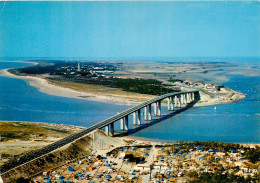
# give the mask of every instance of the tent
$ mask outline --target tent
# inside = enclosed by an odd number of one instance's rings
[[[78,177],[82,177],[84,175],[82,174],[78,172],[77,171],[77,175]]]
[[[110,179],[111,177],[111,175],[109,174],[105,177]]]
[[[69,171],[74,171],[74,170],[70,165],[68,168]]]

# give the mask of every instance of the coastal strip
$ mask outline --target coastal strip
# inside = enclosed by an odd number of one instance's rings
[[[28,82],[28,84],[39,89],[39,91],[47,94],[50,95],[58,96],[63,97],[80,99],[94,101],[99,102],[116,104],[121,105],[130,104],[134,104],[135,102],[122,98],[111,96],[100,95],[91,93],[87,93],[78,91],[72,89],[59,86],[52,84],[45,79],[39,77],[29,76],[19,76],[8,72],[8,69],[2,69],[4,70],[0,70],[0,74],[1,76],[6,77],[22,79]]]
[[[28,84],[39,89],[39,91],[47,94],[57,96],[70,98],[81,99],[91,101],[121,105],[135,105],[150,99],[156,97],[156,95],[152,95],[136,93],[122,90],[124,89],[115,88],[99,85],[73,82],[69,81],[62,81],[49,79],[46,75],[18,75],[9,71],[10,68],[6,69],[0,70],[0,76],[22,79],[28,82]],[[224,88],[224,92],[226,92],[226,94],[220,92],[221,96],[220,97],[215,94],[208,92],[204,89],[201,90],[200,95],[200,101],[194,106],[204,106],[220,104],[225,103],[231,103],[236,100],[241,100],[246,96],[241,93],[228,88]],[[30,62],[33,64],[39,64],[34,62]],[[202,92],[205,90],[207,92]]]

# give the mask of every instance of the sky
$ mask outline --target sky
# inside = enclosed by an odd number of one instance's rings
[[[71,58],[94,59],[138,59],[142,60],[149,59],[194,58],[260,58],[260,2],[254,1],[255,2],[235,1],[230,2],[222,1],[187,1],[183,2],[173,1],[140,1],[142,2],[106,1],[99,2],[91,1],[70,2],[54,1],[34,2],[25,1],[7,2],[1,12],[0,17],[0,59],[17,58]],[[0,10],[4,3],[0,1]]]

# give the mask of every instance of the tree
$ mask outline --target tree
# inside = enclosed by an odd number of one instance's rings
[[[17,183],[29,183],[30,181],[30,179],[21,177],[17,179],[16,182]]]

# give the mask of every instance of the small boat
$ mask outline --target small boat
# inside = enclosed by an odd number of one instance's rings
[[[216,106],[215,105],[214,110],[216,110]]]

